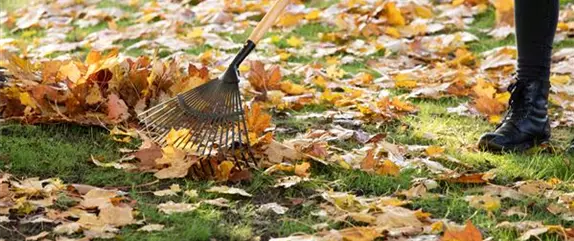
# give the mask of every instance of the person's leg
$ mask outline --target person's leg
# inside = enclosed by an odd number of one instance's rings
[[[521,151],[548,140],[550,136],[550,128],[547,113],[548,96],[550,85],[549,81],[552,47],[558,20],[559,0],[515,0],[515,22],[518,59],[517,81],[509,88],[511,92],[510,108],[504,120],[494,132],[483,135],[479,142],[479,147],[490,151],[511,150],[517,150]]]

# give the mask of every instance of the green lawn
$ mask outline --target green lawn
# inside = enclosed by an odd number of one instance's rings
[[[204,205],[194,212],[166,216],[157,212],[156,205],[168,200],[181,201],[188,197],[166,198],[155,197],[150,192],[177,183],[188,189],[203,190],[216,184],[211,182],[184,180],[162,181],[156,184],[143,187],[137,186],[155,180],[152,174],[132,173],[114,169],[97,167],[90,161],[92,156],[108,161],[120,158],[119,147],[134,147],[130,144],[121,145],[111,140],[108,130],[96,127],[84,127],[68,125],[50,125],[28,126],[11,123],[5,123],[0,126],[0,171],[6,171],[19,177],[60,177],[65,183],[78,183],[109,187],[122,187],[138,202],[140,214],[149,221],[166,225],[168,230],[151,234],[138,232],[133,228],[123,229],[118,240],[211,240],[249,240],[253,236],[261,236],[261,240],[303,232],[308,233],[314,232],[311,226],[324,221],[310,214],[320,209],[316,199],[293,207],[283,216],[257,214],[255,205],[271,202],[287,203],[296,198],[309,198],[317,188],[332,188],[337,191],[351,192],[362,195],[390,195],[400,189],[407,189],[415,178],[428,177],[430,173],[418,169],[404,170],[398,178],[376,175],[329,166],[313,165],[312,172],[313,181],[302,183],[288,189],[273,188],[274,178],[256,172],[252,181],[238,185],[254,195],[251,199],[235,199],[230,208],[220,208]],[[459,151],[461,146],[473,145],[484,132],[493,130],[495,126],[482,119],[465,117],[447,113],[447,107],[454,107],[466,100],[457,98],[448,98],[439,100],[414,100],[420,110],[417,115],[406,116],[397,121],[383,125],[378,128],[373,125],[363,126],[364,130],[372,134],[386,132],[388,141],[403,144],[439,145],[446,148],[446,153],[472,166],[474,170],[485,171],[496,168],[498,176],[491,182],[502,185],[521,180],[558,178],[563,181],[574,181],[574,164],[571,157],[564,156],[560,151],[553,153],[543,150],[536,149],[524,154],[494,154],[472,151]],[[516,240],[518,233],[494,227],[503,220],[520,221],[515,217],[504,217],[497,211],[494,216],[489,216],[485,211],[474,209],[463,199],[474,186],[441,182],[438,190],[433,191],[444,195],[439,198],[416,199],[407,207],[415,209],[420,208],[436,217],[443,217],[461,223],[470,218],[474,224],[496,240]],[[546,211],[546,206],[543,199],[529,198],[524,200],[503,202],[502,209],[517,206],[529,207],[529,220],[539,220],[547,224],[557,224],[567,227],[574,224],[560,219]],[[472,51],[479,52],[501,46],[514,44],[514,38],[498,41],[490,38],[478,30],[493,26],[494,14],[491,10],[477,18],[470,30],[482,39],[469,46]],[[328,33],[334,29],[318,24],[311,24],[295,29],[291,34],[311,40],[317,39],[317,33]],[[574,136],[571,129],[559,128],[553,130],[552,146],[561,151]],[[313,121],[299,121],[274,117],[274,123],[280,126],[293,128],[302,132],[314,125]],[[96,26],[70,32],[68,39],[81,39],[91,32],[103,29],[105,25]],[[368,68],[364,62],[345,64],[344,69],[352,74],[362,72]],[[1,9],[14,10],[20,1],[0,0]],[[326,106],[313,106],[292,114],[325,111]],[[556,48],[574,47],[574,40],[566,40]],[[334,143],[339,147],[348,150],[354,148],[353,143]],[[199,54],[205,51],[204,46],[186,51],[190,54]],[[342,228],[349,224],[328,222],[331,228]],[[245,35],[230,35],[235,42],[243,42]],[[560,240],[556,235],[543,235],[541,240]],[[115,2],[106,0],[100,3],[99,7],[113,6]],[[31,39],[42,34],[42,30],[38,30],[24,39]],[[294,58],[289,61],[308,63],[312,59]],[[217,196],[200,191],[200,198],[212,198]],[[143,53],[139,49],[127,53],[135,57]],[[318,6],[326,6],[327,2],[311,1]],[[429,134],[439,137],[433,140],[423,137]],[[9,36],[18,37],[26,32],[17,32]],[[128,26],[131,20],[127,20],[118,24]],[[77,55],[87,54],[86,49],[82,49]],[[121,43],[126,47],[136,41]]]

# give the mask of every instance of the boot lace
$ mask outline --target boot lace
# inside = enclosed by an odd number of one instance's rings
[[[509,102],[509,109],[505,116],[504,120],[509,121],[515,121],[524,118],[528,115],[528,110],[529,110],[528,106],[532,101],[532,97],[525,92],[527,88],[527,84],[523,81],[517,81],[508,86],[508,90],[511,94]]]

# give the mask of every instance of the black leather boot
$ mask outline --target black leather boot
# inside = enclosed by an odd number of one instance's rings
[[[547,78],[540,80],[518,80],[508,88],[511,94],[509,103],[510,107],[502,123],[498,125],[494,132],[484,134],[480,139],[478,144],[481,149],[494,152],[505,151],[524,151],[534,146],[547,142],[550,138],[550,125],[548,115],[548,97],[550,85],[549,80]]]

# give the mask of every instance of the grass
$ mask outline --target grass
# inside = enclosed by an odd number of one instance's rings
[[[165,215],[157,211],[157,204],[167,201],[186,201],[186,197],[155,197],[149,192],[165,188],[174,182],[188,189],[203,190],[217,184],[205,181],[174,180],[143,187],[137,186],[155,180],[151,174],[131,173],[110,168],[97,167],[91,161],[92,156],[108,161],[116,160],[121,157],[117,150],[121,147],[134,147],[134,144],[119,144],[111,140],[106,129],[68,125],[50,125],[26,126],[15,124],[0,125],[0,169],[20,177],[58,177],[67,183],[78,183],[109,187],[128,186],[130,194],[138,203],[139,217],[145,217],[147,223],[158,223],[166,225],[166,231],[151,233],[137,232],[134,226],[122,229],[119,240],[250,240],[254,236],[260,236],[264,240],[273,237],[314,232],[312,226],[326,221],[312,215],[318,208],[316,199],[309,198],[321,187],[359,195],[374,196],[393,195],[397,190],[410,188],[413,179],[433,176],[429,172],[419,169],[406,169],[397,177],[374,175],[359,171],[313,164],[312,171],[313,181],[301,183],[288,189],[273,188],[275,178],[255,172],[252,181],[236,185],[255,195],[249,199],[233,199],[230,208],[220,208],[204,205],[192,213]],[[482,133],[494,129],[486,120],[447,113],[446,109],[467,102],[468,98],[444,98],[439,100],[413,100],[420,110],[417,115],[406,116],[395,122],[386,123],[379,128],[372,124],[361,126],[363,130],[372,134],[387,133],[388,141],[402,144],[435,145],[444,146],[448,154],[480,171],[496,169],[497,175],[493,182],[499,184],[508,184],[519,180],[559,178],[564,181],[574,181],[574,163],[566,161],[570,157],[564,156],[559,152],[554,153],[538,150],[525,154],[505,154],[499,155],[474,151],[460,151],[460,146],[473,146]],[[431,213],[433,217],[446,218],[462,223],[468,219],[496,240],[517,240],[518,234],[513,231],[496,228],[496,224],[504,220],[519,221],[516,217],[505,217],[496,212],[494,216],[469,206],[464,199],[470,186],[441,183],[438,191],[443,197],[427,197],[414,200],[410,207]],[[480,31],[494,26],[494,10],[490,9],[478,16],[468,31],[478,36],[481,40],[470,44],[469,49],[477,53],[497,47],[514,44],[514,36],[501,40],[497,40]],[[503,202],[503,209],[518,206],[528,207],[529,219],[543,221],[548,224],[573,225],[548,213],[543,199],[524,199],[526,200]],[[283,118],[276,116],[273,124],[291,131],[275,135],[278,140],[294,137],[296,133],[303,133],[308,130],[326,126],[330,122],[313,119],[301,120],[293,118]],[[297,28],[285,35],[277,32],[267,33],[267,37],[281,34],[282,40],[276,45],[282,48],[288,47],[285,40],[292,36],[302,37],[307,41],[319,41],[319,34],[335,31],[335,27],[312,23]],[[284,205],[291,205],[289,211],[283,216],[259,213],[256,205],[277,202]],[[67,41],[79,41],[89,34],[107,28],[107,23],[101,23],[95,26],[81,29],[74,28],[67,36]],[[36,29],[11,33],[2,25],[2,31],[10,37],[31,41],[44,35],[44,30]],[[363,72],[374,73],[366,64],[366,59],[381,56],[369,56],[362,60],[343,65],[343,69],[351,75]],[[571,137],[571,130],[560,128],[554,130],[552,145],[558,149],[565,147]],[[323,105],[308,105],[297,111],[288,111],[292,116],[326,111],[330,107]],[[98,8],[117,7],[127,12],[136,12],[135,8],[108,0],[98,3]],[[329,144],[347,150],[360,147],[359,143],[351,141],[337,141]],[[22,3],[17,1],[0,0],[0,10],[12,10]],[[243,43],[252,30],[248,28],[243,34],[226,34],[234,42]],[[305,3],[310,7],[324,8],[336,2],[311,0]],[[186,50],[187,54],[198,55],[211,48],[204,45]],[[293,56],[288,61],[308,64],[316,60],[310,58]],[[556,45],[556,49],[574,46],[574,40],[568,39]],[[134,23],[130,18],[116,22],[119,27],[125,27]],[[200,199],[220,197],[200,190]],[[119,42],[125,47],[138,43],[138,39]],[[134,57],[143,54],[143,50],[137,49],[126,53]],[[558,240],[554,235],[541,236],[541,240]],[[328,222],[329,227],[340,228],[339,224]],[[303,199],[303,203],[294,205],[292,200]],[[66,205],[66,200],[60,200],[58,205]],[[561,0],[561,4],[566,4],[569,0]]]

